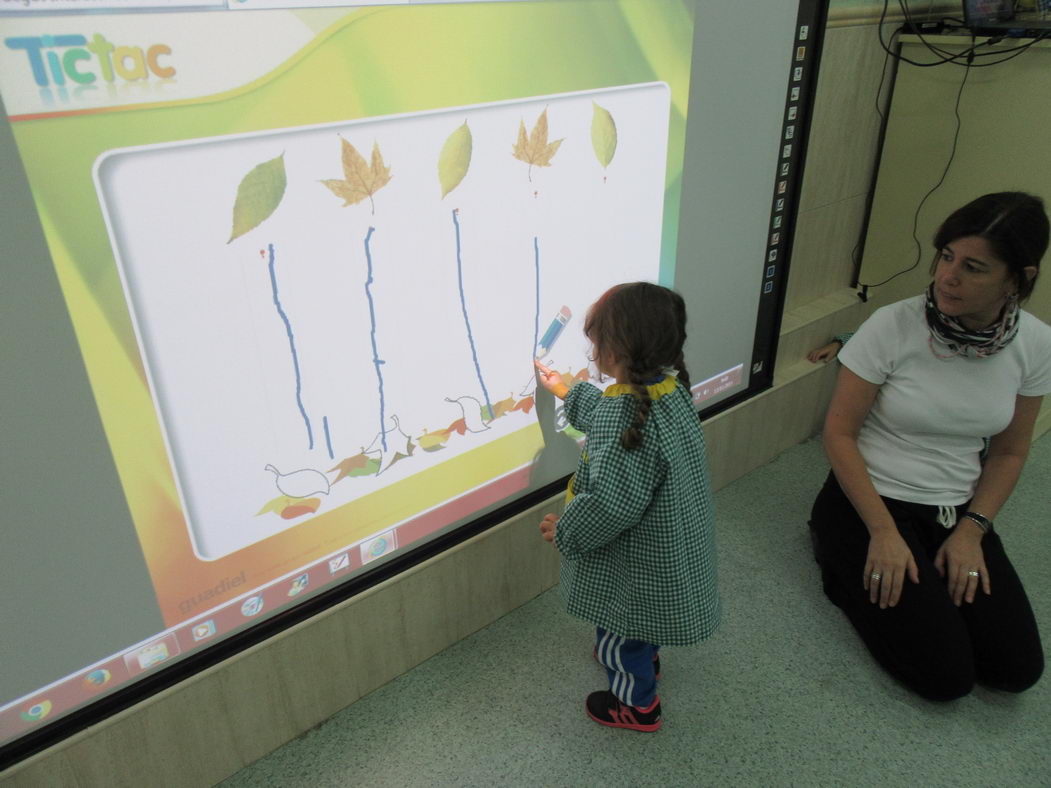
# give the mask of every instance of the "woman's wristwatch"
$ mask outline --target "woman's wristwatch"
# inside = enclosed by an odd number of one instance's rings
[[[966,511],[961,517],[972,520],[981,530],[983,535],[989,532],[992,528],[993,522],[983,515],[972,511]]]

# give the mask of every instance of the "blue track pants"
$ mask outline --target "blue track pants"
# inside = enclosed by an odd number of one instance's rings
[[[615,696],[627,705],[645,708],[651,705],[656,696],[656,679],[654,662],[659,646],[639,640],[628,639],[609,632],[601,628],[597,628],[596,639],[596,657],[598,662],[606,668],[611,690]]]

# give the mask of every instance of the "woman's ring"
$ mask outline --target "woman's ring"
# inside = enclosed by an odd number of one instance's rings
[[[878,581],[881,579],[881,574],[877,572],[873,572],[869,577],[873,580]]]
[[[967,574],[971,577],[978,578],[980,575],[979,571],[975,570],[970,570]]]

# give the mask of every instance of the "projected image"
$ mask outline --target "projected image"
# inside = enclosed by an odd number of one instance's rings
[[[587,376],[586,345],[573,318],[615,281],[658,278],[670,97],[666,84],[650,84],[387,118],[104,153],[96,167],[99,190],[196,553],[205,560],[220,557],[346,505],[352,539],[360,539],[529,463],[540,446],[529,361],[538,355],[572,376]],[[472,458],[476,449],[502,440],[497,457]],[[431,474],[432,470],[455,459],[458,473]]]
[[[578,448],[553,404],[534,396],[533,357],[572,377],[587,377],[587,345],[580,330],[587,307],[612,283],[639,278],[674,284],[694,13],[683,0],[585,0],[209,14],[127,14],[91,17],[106,41],[161,42],[174,73],[162,82],[69,91],[35,85],[23,52],[9,52],[0,85],[124,499],[164,626],[179,627],[256,589],[289,582],[334,560],[338,567],[298,592],[306,597],[377,560],[467,523],[573,471]],[[3,21],[10,35],[35,36],[35,21]],[[54,18],[54,31],[73,34],[84,17]]]
[[[68,439],[82,461],[85,493],[33,517],[31,549],[12,563],[39,566],[57,540],[74,545],[87,534],[106,558],[47,578],[117,607],[51,610],[30,648],[50,658],[27,660],[0,682],[0,740],[7,740],[312,599],[386,561],[481,522],[574,471],[580,447],[553,397],[535,388],[534,357],[570,378],[588,378],[590,346],[581,332],[587,308],[613,283],[644,279],[678,287],[677,255],[697,3],[692,0],[531,0],[527,2],[403,4],[367,7],[0,17],[0,91],[10,125],[4,172],[24,171],[13,226],[34,238],[11,251],[55,304],[13,344],[35,349],[7,362],[12,380],[52,381],[22,359],[55,353],[57,323],[66,329],[62,373],[78,380],[74,402],[48,414],[63,442],[91,420],[91,444]],[[159,56],[159,70],[114,69],[87,42]],[[10,487],[27,500],[56,500],[46,465]],[[739,270],[728,255],[696,291],[717,303],[727,299],[717,277]],[[19,426],[11,440],[27,458],[39,456],[39,432]],[[727,349],[733,360],[690,366],[698,382],[738,363],[743,352]],[[67,650],[68,631],[96,613],[88,638]]]

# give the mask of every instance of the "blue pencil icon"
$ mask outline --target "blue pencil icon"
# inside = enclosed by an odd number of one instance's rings
[[[572,314],[568,306],[563,305],[552,321],[538,344],[536,350],[535,357],[539,359],[547,355],[571,318]]]

